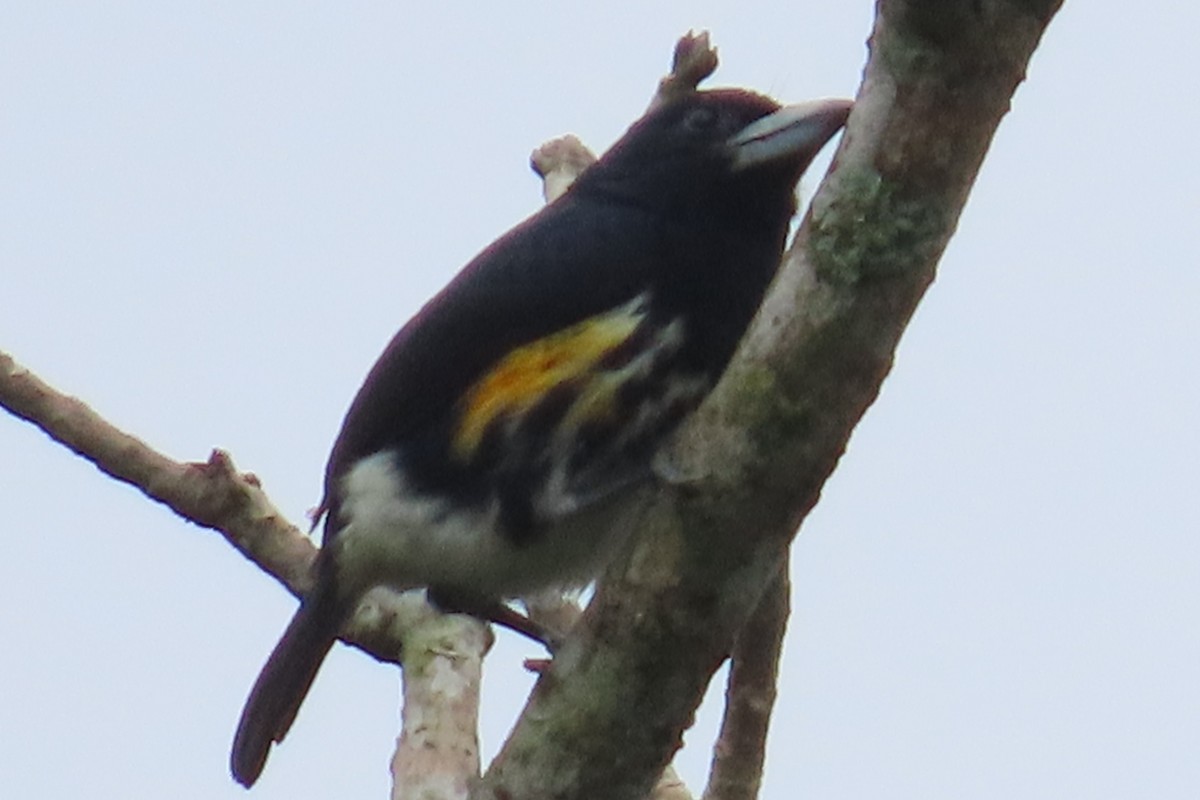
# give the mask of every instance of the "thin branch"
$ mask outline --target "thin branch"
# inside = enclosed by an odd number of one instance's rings
[[[790,585],[786,557],[780,561],[776,576],[744,627],[739,631],[732,655],[727,683],[725,712],[716,746],[709,781],[702,800],[755,800],[761,785],[767,737],[771,715],[777,695],[777,682],[781,652],[790,611]]]
[[[309,586],[308,570],[316,551],[312,543],[271,504],[254,476],[237,473],[228,454],[215,449],[205,463],[179,463],[150,448],[146,443],[108,423],[83,402],[55,390],[7,354],[0,351],[0,405],[18,417],[27,420],[113,478],[129,484],[191,522],[220,531],[233,546],[282,583],[291,593],[301,595]]]
[[[221,533],[235,548],[298,597],[312,585],[309,571],[317,550],[311,541],[272,505],[254,475],[238,473],[227,453],[215,449],[206,462],[183,463],[170,459],[137,438],[111,424],[78,399],[57,391],[5,353],[0,351],[0,407],[33,424],[113,478],[130,485],[187,520]],[[394,592],[373,594],[348,626],[344,639],[380,660],[399,663],[402,637],[414,610]]]
[[[661,79],[650,105],[651,109],[674,98],[694,92],[700,83],[713,74],[719,63],[717,51],[711,44],[708,31],[703,31],[698,34],[691,32],[682,37],[677,43],[674,51],[671,70],[665,77]]]

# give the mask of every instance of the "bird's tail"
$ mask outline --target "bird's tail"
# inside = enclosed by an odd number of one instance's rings
[[[335,591],[329,582],[319,581],[317,587],[304,600],[262,669],[245,704],[233,742],[230,764],[233,777],[247,788],[253,785],[262,772],[271,746],[286,735],[323,661],[336,639],[347,612],[336,599]]]

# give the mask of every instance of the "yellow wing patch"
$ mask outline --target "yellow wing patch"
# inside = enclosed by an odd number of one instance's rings
[[[462,414],[453,442],[454,453],[460,458],[468,459],[475,453],[489,427],[501,417],[522,415],[530,410],[555,386],[587,374],[608,354],[623,343],[633,334],[645,315],[642,297],[606,313],[591,317],[575,325],[517,348],[495,364],[467,393]]]

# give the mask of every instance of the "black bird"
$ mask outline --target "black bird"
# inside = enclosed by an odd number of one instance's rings
[[[784,107],[764,96],[741,90],[714,90],[681,96],[653,108],[561,196],[480,253],[392,339],[351,404],[325,471],[323,547],[315,564],[315,582],[254,684],[238,726],[230,759],[233,776],[248,787],[259,778],[272,743],[281,741],[342,626],[369,588],[426,589],[441,606],[492,617],[502,601],[547,588],[581,586],[594,577],[627,532],[630,509],[650,478],[653,455],[718,381],[775,275],[795,206],[795,185],[815,155],[846,122],[850,101],[828,100]]]

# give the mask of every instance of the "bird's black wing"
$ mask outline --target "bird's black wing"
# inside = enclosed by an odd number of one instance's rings
[[[568,409],[573,371],[618,366],[662,320],[636,300],[653,293],[654,281],[681,249],[670,241],[687,235],[639,206],[569,193],[488,247],[394,337],[368,376],[348,412],[327,469],[325,506],[337,506],[336,483],[359,459],[390,448],[404,453],[409,476],[419,490],[462,496],[507,490],[506,480],[521,494],[522,470],[538,470],[537,457],[524,452],[520,442],[497,440],[498,432],[518,412],[530,412],[520,422],[529,429],[555,423]],[[580,495],[604,493],[604,484],[621,484],[648,459],[638,457],[592,472],[592,486],[573,485]],[[496,461],[502,457],[521,462],[507,473]]]

